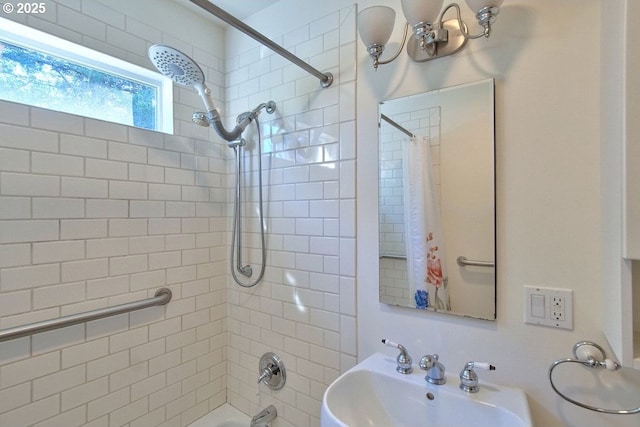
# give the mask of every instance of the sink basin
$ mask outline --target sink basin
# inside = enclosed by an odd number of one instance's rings
[[[443,385],[431,385],[424,380],[425,372],[415,367],[412,374],[401,374],[395,371],[395,359],[376,353],[343,374],[330,385],[324,394],[321,412],[321,427],[414,427],[418,425],[422,427],[461,427],[470,426],[515,427],[533,427],[525,393],[520,389],[501,386],[480,381],[480,390],[476,393],[467,393],[459,389],[459,380],[457,375],[447,375],[447,382]]]

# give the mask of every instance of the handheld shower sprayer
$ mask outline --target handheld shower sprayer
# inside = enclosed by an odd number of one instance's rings
[[[238,117],[237,125],[229,132],[222,123],[221,117],[213,102],[210,89],[206,86],[203,72],[199,65],[188,56],[178,50],[168,46],[156,44],[150,47],[148,52],[150,60],[160,73],[170,78],[176,83],[185,86],[193,86],[201,97],[207,111],[206,113],[196,112],[191,119],[197,124],[204,126],[211,125],[222,138],[229,142],[239,139],[246,128],[259,114],[263,107],[270,113],[275,112],[275,104],[272,100],[266,104],[262,104],[250,112],[242,114]]]
[[[276,109],[276,105],[274,101],[270,101],[267,103],[263,103],[251,111],[240,114],[237,118],[237,123],[241,123],[247,119],[251,120],[255,120],[264,108],[267,113],[272,114]]]
[[[216,110],[214,104],[210,96],[211,92],[209,88],[205,85],[205,80],[203,70],[191,58],[176,49],[163,45],[156,44],[150,47],[148,51],[149,58],[158,71],[164,75],[172,79],[174,82],[184,86],[193,86],[199,94],[208,111]]]

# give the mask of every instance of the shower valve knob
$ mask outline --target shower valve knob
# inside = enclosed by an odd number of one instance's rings
[[[286,381],[286,372],[283,363],[279,357],[272,352],[268,352],[261,357],[259,365],[259,374],[258,383],[263,383],[273,390],[278,390],[282,388]]]

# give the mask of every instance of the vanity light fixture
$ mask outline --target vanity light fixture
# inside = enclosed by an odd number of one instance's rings
[[[407,54],[416,62],[423,62],[453,54],[464,48],[468,40],[484,37],[488,38],[491,33],[491,27],[496,19],[504,0],[465,0],[469,8],[474,11],[478,24],[483,28],[478,34],[470,34],[467,25],[461,18],[461,7],[456,3],[451,3],[440,12],[444,0],[401,0],[402,9],[407,21],[402,43],[398,50],[392,58],[383,61],[380,58],[393,30],[395,15],[394,9],[384,6],[373,6],[362,10],[358,15],[358,29],[360,36],[373,60],[374,70],[380,65],[389,63],[396,59],[407,43]],[[452,8],[456,10],[456,18],[444,20],[444,15]],[[413,36],[407,41],[408,28],[412,28]]]

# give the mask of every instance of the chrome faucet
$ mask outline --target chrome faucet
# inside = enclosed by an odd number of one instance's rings
[[[255,416],[251,419],[250,427],[270,427],[270,423],[277,417],[277,412],[276,408],[272,405],[270,405]]]
[[[491,365],[489,363],[477,362],[472,361],[467,363],[461,372],[459,376],[460,380],[460,389],[466,392],[471,393],[475,393],[479,391],[478,382],[478,376],[474,370],[474,368],[484,369],[489,370],[496,370],[495,366]]]
[[[412,364],[412,359],[408,353],[405,347],[401,345],[386,339],[382,339],[382,343],[389,346],[399,349],[400,353],[396,359],[397,362],[396,371],[402,374],[409,374],[413,371]]]
[[[445,373],[445,368],[443,364],[438,361],[439,357],[436,353],[432,355],[426,355],[421,358],[419,363],[420,369],[428,371],[425,377],[426,381],[432,384],[439,385],[445,384],[446,380]]]

